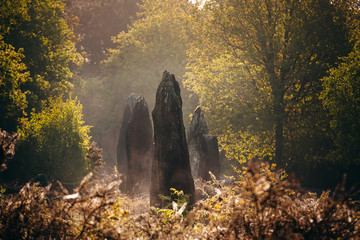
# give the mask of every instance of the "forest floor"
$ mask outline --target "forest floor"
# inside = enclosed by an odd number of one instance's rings
[[[321,195],[301,190],[297,180],[289,176],[284,179],[283,173],[272,171],[268,164],[250,165],[229,183],[215,179],[207,182],[196,180],[197,193],[202,196],[192,208],[185,205],[186,198],[181,191],[175,191],[167,208],[161,209],[150,207],[149,194],[139,194],[132,197],[120,192],[119,187],[121,181],[119,175],[115,174],[102,177],[87,176],[73,194],[66,194],[61,188],[61,184],[54,184],[50,187],[41,188],[27,184],[17,193],[5,195],[3,190],[0,196],[0,239],[360,239],[360,220],[359,203],[351,199],[350,193],[344,192],[341,185],[331,194],[328,190]]]

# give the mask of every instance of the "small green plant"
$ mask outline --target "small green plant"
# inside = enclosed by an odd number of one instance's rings
[[[174,204],[176,204],[176,206],[183,206],[184,204],[188,205],[190,201],[190,197],[188,194],[184,194],[184,193],[181,189],[180,191],[175,189],[176,188],[170,188],[170,196],[168,196],[160,195],[159,197],[162,201],[163,210],[162,208],[161,211],[162,211],[165,209],[174,209]]]
[[[185,193],[181,190],[179,191],[173,188],[170,188],[171,193],[171,197],[172,201],[175,201],[177,205],[184,205],[182,204],[186,203],[188,204],[190,200],[190,196],[187,194],[183,194]]]

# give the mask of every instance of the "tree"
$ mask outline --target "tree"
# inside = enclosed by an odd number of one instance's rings
[[[315,109],[319,104],[318,96],[321,89],[320,78],[324,76],[329,66],[333,66],[339,57],[347,54],[351,48],[349,41],[353,9],[348,7],[351,1],[327,1],[323,0],[301,1],[274,1],[270,0],[254,1],[214,0],[206,3],[199,18],[204,20],[200,23],[207,26],[201,29],[208,33],[200,42],[200,50],[192,49],[190,55],[194,60],[190,61],[189,68],[194,72],[200,72],[196,63],[202,60],[207,68],[203,70],[203,75],[211,73],[219,81],[230,83],[235,80],[240,86],[225,87],[229,93],[231,101],[237,99],[238,94],[241,108],[238,115],[247,115],[250,110],[253,121],[244,122],[243,127],[252,126],[258,122],[261,130],[274,135],[275,161],[281,168],[286,166],[289,155],[284,153],[286,147],[294,137],[291,126],[307,126],[304,122],[308,123],[315,120],[318,116]],[[225,47],[214,47],[218,54],[210,55],[210,62],[225,61],[228,67],[221,69],[217,68],[213,71],[206,62],[208,58],[203,56],[202,50],[215,42],[220,42]],[[198,82],[196,75],[191,73],[188,80],[191,89],[195,89]],[[209,93],[208,89],[204,88],[197,92],[202,92],[201,99]],[[239,94],[244,89],[250,97],[246,98]],[[232,65],[232,74],[228,71]],[[208,98],[215,97],[209,94]],[[224,104],[227,109],[229,104]]]
[[[30,73],[26,71],[26,67],[22,60],[24,56],[20,52],[16,52],[14,48],[0,39],[0,73],[1,71],[0,80],[0,127],[5,130],[11,132],[17,131],[17,126],[19,122],[19,119],[25,115],[25,110],[27,106],[26,93],[21,90],[21,87],[29,81],[30,81],[29,74]]]
[[[360,125],[359,121],[360,117],[360,81],[359,77],[360,71],[360,56],[359,45],[357,44],[352,52],[346,57],[342,58],[342,62],[330,70],[330,75],[323,79],[323,84],[324,88],[321,95],[323,103],[330,113],[331,117],[331,127],[335,135],[335,148],[329,156],[332,161],[337,161],[347,170],[355,166],[360,167]]]
[[[30,74],[32,81],[28,81],[20,87],[23,92],[28,91],[27,101],[29,105],[27,109],[28,114],[34,107],[39,109],[42,102],[47,100],[50,96],[68,95],[72,87],[71,81],[73,65],[79,63],[81,58],[76,52],[73,40],[73,35],[66,23],[63,17],[64,4],[58,0],[17,0],[13,1],[5,0],[0,2],[0,8],[2,13],[0,16],[0,34],[4,42],[14,47],[16,52],[22,49],[23,58],[22,60]]]
[[[142,93],[150,106],[154,106],[156,88],[164,70],[168,70],[178,77],[183,76],[185,72],[186,54],[188,40],[191,36],[189,18],[189,14],[187,11],[187,1],[183,0],[174,0],[168,1],[160,0],[152,1],[144,0],[140,7],[139,19],[129,26],[128,31],[119,33],[113,40],[116,44],[116,48],[110,50],[110,56],[105,62],[105,68],[108,73],[104,82],[106,88],[111,89],[122,89],[123,93],[118,95],[122,96],[123,103],[132,90]]]
[[[16,149],[16,153],[14,157],[8,164],[8,169],[4,173],[7,179],[12,179],[17,178],[21,180],[26,181],[40,173],[46,174],[49,177],[73,184],[79,183],[88,169],[89,164],[86,160],[87,150],[90,138],[88,135],[90,127],[84,124],[82,117],[82,107],[78,101],[69,99],[65,103],[60,97],[55,99],[50,100],[48,105],[39,112],[31,112],[31,119],[23,119],[21,126],[19,129],[20,137],[20,141]]]
[[[70,27],[74,32],[76,39],[76,47],[80,53],[84,55],[87,64],[85,66],[89,65],[89,67],[85,67],[83,74],[88,75],[88,71],[93,72],[98,69],[97,67],[106,57],[107,49],[116,47],[111,38],[120,32],[125,30],[132,19],[136,18],[137,5],[141,0],[131,0],[133,1],[122,0],[66,0],[65,14]]]

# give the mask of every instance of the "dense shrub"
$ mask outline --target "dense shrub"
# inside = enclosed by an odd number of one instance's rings
[[[326,107],[330,114],[330,125],[333,132],[334,144],[335,146],[330,153],[328,158],[336,168],[341,170],[349,175],[350,181],[354,184],[360,184],[360,178],[359,174],[360,166],[360,120],[360,83],[359,79],[360,73],[360,57],[359,42],[354,49],[348,56],[341,59],[341,61],[336,68],[330,69],[329,76],[323,79],[323,90],[321,94],[321,98],[325,107]]]
[[[4,172],[8,178],[17,178],[26,181],[40,173],[47,175],[48,177],[57,179],[67,183],[79,183],[85,174],[88,168],[88,163],[86,160],[87,150],[89,142],[88,132],[90,127],[83,124],[81,111],[82,111],[81,105],[75,100],[68,100],[64,102],[59,98],[48,101],[50,103],[39,113],[32,113],[30,119],[24,119],[19,130],[21,137],[19,144],[16,150],[17,152],[14,158],[8,166],[8,171]]]

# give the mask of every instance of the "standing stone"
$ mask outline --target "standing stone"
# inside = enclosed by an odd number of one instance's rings
[[[205,180],[210,180],[211,178],[209,174],[209,171],[213,173],[218,180],[220,173],[220,166],[218,145],[218,141],[216,137],[208,134],[208,130],[202,109],[198,106],[194,112],[192,120],[190,124],[189,134],[188,138],[189,146],[190,162],[191,166],[192,174],[194,178],[201,178]]]
[[[192,118],[189,128],[188,140],[189,148],[190,163],[193,177],[196,179],[200,177],[199,170],[200,172],[200,163],[204,156],[199,155],[205,151],[201,151],[202,148],[206,148],[203,143],[203,135],[208,133],[208,129],[205,120],[203,112],[201,108],[197,107],[194,112]]]
[[[194,204],[194,196],[195,188],[190,166],[188,149],[186,139],[182,113],[182,102],[179,85],[174,76],[166,71],[162,75],[162,80],[157,90],[155,107],[152,114],[154,125],[155,155],[152,166],[150,201],[151,206],[161,206],[162,202],[158,195],[170,196],[170,187],[180,191],[181,190],[186,194],[190,195],[190,204]]]
[[[117,148],[117,159],[118,171],[123,174],[127,173],[128,163],[127,163],[126,142],[126,132],[128,128],[130,120],[131,120],[133,110],[136,102],[136,98],[134,93],[133,93],[128,97],[123,114],[122,124],[121,125],[118,143]]]
[[[133,109],[131,120],[130,119],[126,135],[126,149],[128,165],[127,178],[127,192],[144,192],[149,189],[150,185],[151,165],[153,157],[153,135],[152,126],[149,114],[148,106],[143,96],[140,95]]]
[[[206,144],[206,153],[207,157],[203,158],[206,160],[200,162],[200,169],[199,173],[201,177],[205,180],[211,180],[211,178],[209,174],[209,171],[214,174],[214,175],[218,180],[220,177],[220,173],[221,169],[220,164],[220,157],[218,145],[218,140],[216,136],[212,136],[207,134],[203,136]]]

